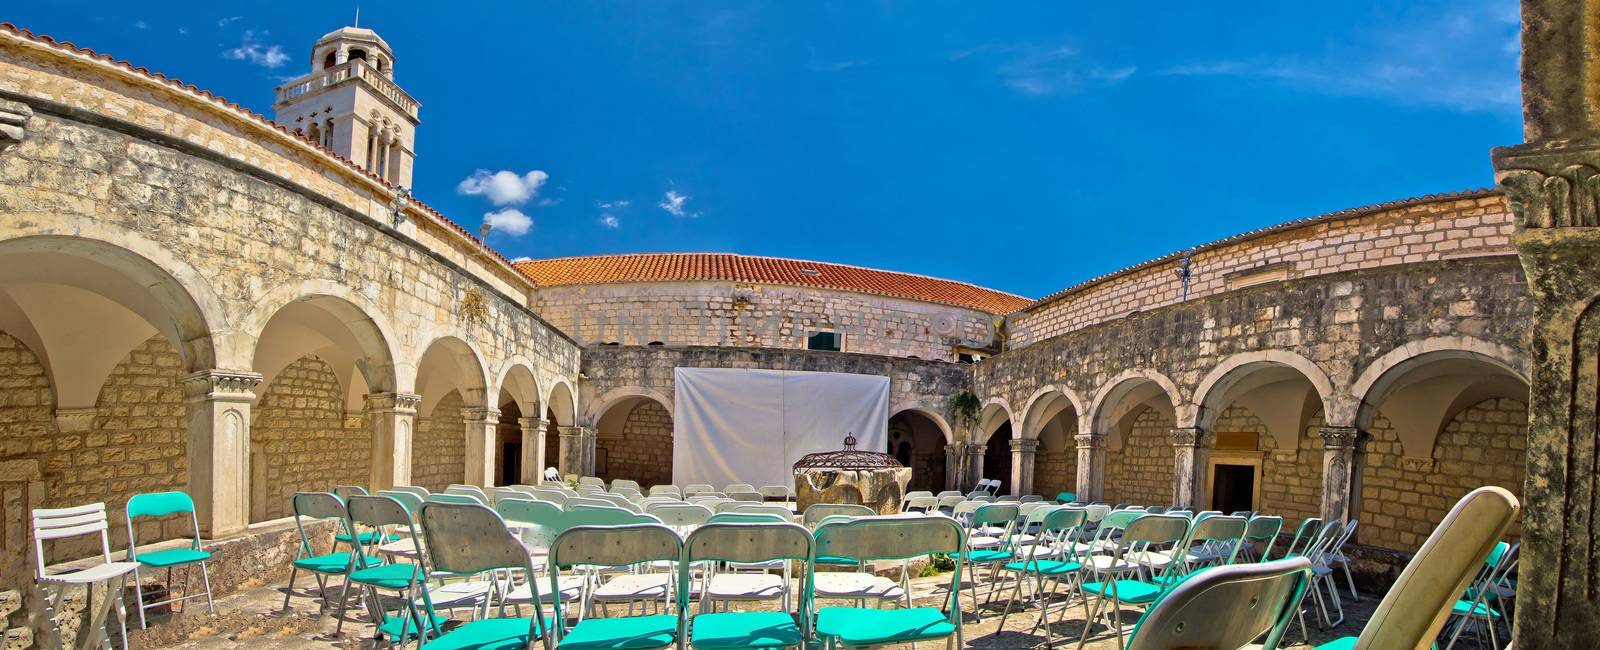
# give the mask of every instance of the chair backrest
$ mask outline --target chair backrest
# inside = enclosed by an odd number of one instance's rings
[[[701,504],[711,508],[717,513],[732,512],[735,508],[746,505],[753,505],[748,502],[744,502],[723,498],[718,498],[712,501],[700,501]]]
[[[1144,509],[1148,514],[1165,514],[1169,508],[1166,506],[1150,506]]]
[[[630,503],[639,504],[645,498],[644,494],[640,491],[623,486],[621,487],[613,488],[612,493],[618,496],[627,499]]]
[[[715,488],[708,484],[691,484],[684,487],[682,491],[683,495],[687,496],[704,493],[715,492]]]
[[[642,512],[642,509],[636,504],[625,497],[619,495],[602,493],[593,495],[588,498],[602,500],[607,502],[614,506],[635,512]]]
[[[99,535],[103,562],[111,562],[108,532],[108,521],[104,503],[93,503],[85,505],[64,508],[32,509],[32,528],[36,554],[36,577],[45,577],[47,564],[43,546],[44,542],[80,536]]]
[[[767,513],[726,512],[714,514],[706,523],[792,523],[792,519],[775,514]]]
[[[952,519],[941,517],[914,517],[877,516],[826,522],[815,530],[816,548],[815,553],[819,556],[847,557],[863,561],[908,559],[938,553],[957,553],[962,550],[965,534],[960,525]]]
[[[796,517],[794,513],[785,506],[772,504],[736,502],[726,511],[718,510],[719,513],[723,512],[741,514],[766,514],[780,517],[787,521],[794,521]]]
[[[1189,519],[1180,515],[1140,513],[1139,517],[1128,524],[1117,541],[1113,557],[1122,558],[1135,551],[1142,551],[1153,546],[1173,545],[1171,553],[1173,557],[1183,557],[1188,548],[1187,544],[1191,523]],[[1179,567],[1183,562],[1169,562],[1152,580],[1164,586],[1175,579]]]
[[[677,486],[669,484],[652,485],[647,492],[650,497],[661,496],[669,496],[680,497],[684,494]]]
[[[187,512],[190,516],[193,533],[192,548],[199,551],[201,540],[195,506],[191,497],[182,491],[170,491],[166,492],[137,494],[130,498],[126,507],[129,545],[127,559],[137,560],[136,549],[138,545],[135,532],[135,520],[141,517],[156,517]]]
[[[1003,503],[986,503],[981,505],[973,512],[972,519],[973,526],[1003,526],[1008,527],[1014,523],[1018,517],[1019,509],[1019,504],[1011,502]]]
[[[994,502],[1021,502],[1022,498],[1021,495],[1002,495],[994,497]]]
[[[705,523],[712,518],[713,512],[708,508],[702,505],[683,503],[659,503],[647,505],[645,509],[645,513],[659,518],[663,524],[670,526],[697,526]]]
[[[1283,520],[1282,516],[1255,516],[1250,519],[1246,528],[1245,538],[1252,542],[1266,542],[1258,557],[1263,560],[1270,557],[1271,551],[1282,528]]]
[[[630,489],[633,491],[637,492],[641,490],[641,486],[638,482],[631,480],[618,478],[620,479],[613,479],[610,486],[612,491],[615,492],[622,488]]]
[[[946,494],[938,497],[938,509],[954,508],[968,499],[963,494]]]
[[[927,511],[939,508],[939,498],[932,496],[918,496],[905,500],[904,511]]]
[[[338,485],[333,488],[333,493],[343,499],[348,500],[350,496],[365,495],[370,494],[365,487],[353,485]]]
[[[1088,521],[1092,523],[1097,523],[1104,519],[1112,510],[1109,505],[1097,503],[1086,506]]]
[[[1205,542],[1232,542],[1225,546],[1226,558],[1219,558],[1223,564],[1232,564],[1236,557],[1246,532],[1248,521],[1243,516],[1224,516],[1218,515],[1196,521],[1192,526],[1187,544],[1191,546]]]
[[[1285,551],[1284,557],[1293,554],[1304,554],[1307,547],[1314,541],[1313,539],[1322,528],[1322,519],[1314,517],[1310,517],[1302,521]],[[1262,560],[1269,559],[1264,555]]]
[[[469,496],[477,500],[480,504],[487,505],[489,502],[488,496],[482,488],[477,486],[457,484],[448,486],[444,493],[452,495],[460,495]]]
[[[1274,562],[1216,567],[1191,574],[1174,586],[1143,614],[1129,638],[1128,650],[1167,650],[1171,648],[1241,648],[1265,635],[1263,647],[1276,649],[1293,619],[1296,607],[1310,582],[1310,562],[1303,557]]]
[[[792,491],[788,486],[782,485],[769,485],[760,487],[757,492],[767,499],[775,499],[788,500],[793,497]]]
[[[530,493],[537,499],[553,503],[559,506],[564,506],[570,497],[565,491],[547,488],[536,488]]]
[[[933,492],[925,490],[913,490],[906,493],[903,498],[908,499],[920,497],[927,497],[934,496]]]
[[[721,492],[731,494],[735,492],[753,492],[757,490],[753,484],[735,483],[737,484],[727,484]]]
[[[389,488],[390,491],[405,492],[414,494],[420,498],[425,497],[432,492],[426,488],[419,486],[408,486],[399,485]]]
[[[492,501],[498,501],[505,498],[516,499],[526,498],[528,495],[519,490],[508,487],[493,487],[489,489],[488,494]]]
[[[1022,495],[1019,500],[1022,503],[1030,503],[1043,502],[1044,500],[1042,496],[1038,495]]]
[[[998,500],[995,496],[984,493],[975,493],[968,496],[968,499],[975,501],[986,502],[990,503],[995,502]]]
[[[487,505],[484,501],[475,496],[468,494],[452,493],[437,493],[427,495],[424,499],[424,503],[443,503],[461,505]]]
[[[377,492],[376,496],[384,496],[392,498],[399,502],[405,507],[412,519],[413,523],[417,523],[420,512],[425,500],[423,497],[409,491],[391,490],[381,490]]]
[[[980,507],[986,504],[987,502],[964,498],[960,502],[956,503],[952,510],[951,515],[959,519],[961,519],[972,514]]]
[[[1437,637],[1457,600],[1518,514],[1520,505],[1516,497],[1503,488],[1487,486],[1470,491],[1452,508],[1407,565],[1369,619],[1354,648],[1422,648]]]
[[[375,496],[353,495],[347,499],[347,512],[352,522],[382,529],[388,526],[410,526],[413,522],[413,515],[399,499],[381,493]],[[411,538],[414,552],[421,558],[423,551],[419,537],[414,534]]]
[[[764,497],[758,492],[753,490],[736,491],[727,493],[728,497],[736,501],[760,503],[765,501]]]
[[[499,515],[481,504],[457,504],[432,502],[424,505],[421,515],[430,567],[434,570],[459,575],[470,575],[494,570],[519,569],[529,576],[534,575],[530,554],[518,539],[505,526]],[[533,602],[540,602],[538,586],[531,579],[529,587]],[[543,617],[534,616],[533,631],[542,633]]]
[[[867,517],[877,515],[876,511],[867,506],[858,504],[843,504],[819,503],[806,507],[802,519],[804,525],[813,527],[817,525],[825,518],[832,515],[857,516]]]
[[[301,553],[305,556],[310,556],[314,547],[306,531],[303,519],[322,520],[336,520],[336,534],[348,535],[353,547],[357,545],[353,527],[344,501],[334,494],[325,492],[300,492],[291,496],[291,503],[297,531],[301,542]],[[353,557],[364,559],[363,554],[353,553]]]
[[[588,496],[569,497],[564,504],[565,509],[570,510],[579,507],[591,507],[595,506],[608,507],[621,507],[614,502],[594,495],[586,495]]]
[[[604,480],[593,476],[583,476],[578,478],[577,485],[580,486],[591,485],[601,487],[603,490],[606,484]]]

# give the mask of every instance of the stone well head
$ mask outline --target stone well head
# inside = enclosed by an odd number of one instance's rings
[[[801,511],[815,503],[842,503],[867,505],[880,514],[897,513],[913,470],[903,466],[896,458],[888,454],[855,450],[854,435],[846,435],[842,451],[813,453],[801,458],[793,467],[797,504]]]

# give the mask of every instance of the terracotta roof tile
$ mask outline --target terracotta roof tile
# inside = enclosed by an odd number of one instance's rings
[[[808,286],[859,292],[967,307],[995,314],[1016,310],[1031,303],[1027,298],[952,280],[847,265],[800,260],[721,253],[664,253],[660,254],[624,254],[558,258],[519,262],[514,265],[537,284],[548,286],[699,280],[714,280]]]

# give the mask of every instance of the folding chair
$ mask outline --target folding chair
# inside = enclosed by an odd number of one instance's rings
[[[110,645],[109,621],[104,618],[114,609],[120,626],[122,649],[127,650],[127,620],[124,595],[127,576],[137,571],[138,563],[134,561],[112,561],[108,536],[108,522],[103,502],[74,507],[32,510],[31,514],[36,564],[36,581],[45,610],[44,616],[51,626],[54,647],[62,647],[58,606],[68,587],[83,586],[88,597],[83,610],[85,616],[78,629],[80,646]],[[44,549],[44,542],[91,535],[99,535],[102,563],[91,567],[55,573],[48,573]],[[106,602],[97,606],[94,600],[94,584],[107,583]]]
[[[598,477],[590,476],[580,476],[576,484],[580,487],[585,486],[595,486],[604,490],[606,485],[604,480]]]
[[[576,526],[561,533],[551,545],[547,571],[553,589],[559,584],[562,567],[584,566],[605,567],[622,567],[666,561],[677,562],[682,554],[682,539],[671,529],[659,524],[630,524],[618,526]],[[582,618],[568,630],[560,600],[554,601],[556,647],[572,650],[593,650],[603,648],[622,650],[648,650],[671,646],[679,642],[683,619],[684,599],[676,599],[676,613],[608,618]]]
[[[1447,514],[1407,565],[1366,623],[1359,637],[1345,637],[1319,645],[1315,650],[1347,650],[1351,648],[1421,648],[1436,639],[1467,586],[1479,572],[1505,532],[1516,519],[1521,507],[1516,497],[1501,487],[1485,486],[1468,493]]]
[[[1312,563],[1312,583],[1308,590],[1314,601],[1324,630],[1342,623],[1344,616],[1341,599],[1337,587],[1333,582],[1333,570],[1329,560],[1329,554],[1343,537],[1344,527],[1340,521],[1336,519],[1325,522],[1306,549],[1305,555]],[[1328,607],[1330,602],[1338,617],[1331,616]],[[1326,599],[1322,596],[1324,589],[1328,595]],[[1301,632],[1305,633],[1303,621]]]
[[[756,487],[752,484],[735,483],[737,484],[728,484],[721,491],[730,495],[736,492],[756,492]]]
[[[537,585],[533,579],[533,563],[527,550],[505,526],[498,515],[484,505],[430,502],[423,506],[420,519],[424,532],[430,567],[437,571],[460,575],[473,575],[503,571],[522,570],[529,578],[526,588],[533,593],[533,602],[539,602]],[[466,623],[447,632],[425,645],[440,649],[491,648],[509,650],[513,648],[531,649],[534,641],[543,637],[555,626],[536,606],[534,616],[527,618],[484,618]]]
[[[1178,562],[1177,570],[1184,574],[1206,566],[1232,564],[1236,556],[1248,522],[1242,517],[1216,515],[1196,520],[1190,528],[1189,537],[1178,546],[1188,549],[1183,555],[1179,556],[1172,552],[1146,550],[1136,555],[1136,562],[1154,572],[1166,569],[1169,562]]]
[[[788,486],[782,485],[761,486],[757,491],[767,501],[772,501],[787,502],[793,500],[793,492]]]
[[[319,611],[327,608],[327,579],[335,575],[345,577],[345,593],[348,594],[348,574],[354,569],[382,564],[382,559],[366,555],[362,546],[354,541],[353,530],[345,504],[340,498],[330,493],[302,493],[292,495],[292,505],[296,527],[300,541],[291,565],[291,573],[282,610],[288,612],[290,599],[294,594],[294,583],[300,571],[311,573],[318,584],[318,592],[321,599]],[[335,522],[334,541],[329,554],[313,556],[313,545],[305,527],[304,519]],[[350,552],[338,552],[338,546],[342,543],[350,547]],[[341,618],[344,610],[344,603],[340,603]]]
[[[765,501],[762,494],[753,490],[733,491],[727,493],[728,498],[742,502],[761,503]]]
[[[476,498],[480,504],[488,505],[490,501],[487,494],[482,487],[474,485],[462,484],[450,484],[443,493],[447,494],[454,494],[467,495]]]
[[[1245,561],[1265,561],[1270,556],[1271,551],[1282,528],[1283,520],[1282,516],[1253,516],[1248,522],[1240,554],[1240,558]],[[1256,556],[1255,551],[1257,544],[1261,545],[1261,553]]]
[[[1303,520],[1289,544],[1285,549],[1284,558],[1300,555],[1304,555],[1322,529],[1322,519],[1313,517]],[[1264,554],[1261,559],[1266,560],[1271,558]]]
[[[805,526],[814,528],[825,518],[838,515],[853,517],[868,517],[877,515],[876,511],[867,506],[858,504],[840,504],[818,503],[807,507],[802,515],[802,521]]]
[[[721,512],[755,514],[768,514],[780,517],[787,521],[794,522],[796,517],[795,513],[786,506],[773,504],[755,503],[741,501],[730,504],[726,510],[719,510]]]
[[[992,602],[997,586],[994,581],[997,577],[999,565],[1014,559],[1012,541],[1019,505],[1012,503],[983,503],[972,511],[960,560],[966,564],[970,583],[969,594],[972,598],[974,614],[978,622],[982,620],[977,599],[978,581],[976,566],[982,564],[989,565],[989,592],[985,602]]]
[[[937,511],[939,507],[939,498],[932,496],[917,496],[906,500],[903,505],[902,512],[924,512]]]
[[[215,613],[206,562],[212,555],[203,549],[193,500],[186,493],[174,491],[169,492],[136,494],[128,500],[126,510],[129,542],[127,560],[136,563],[133,573],[141,629],[147,628],[146,609],[166,604],[174,604],[201,596],[189,592],[193,564],[199,564],[208,612]],[[188,547],[138,553],[135,520],[142,517],[157,517],[187,512],[190,516],[194,538]],[[173,584],[173,568],[185,566],[182,596],[147,604],[143,602],[141,567],[166,570],[166,583],[170,591]]]
[[[1173,586],[1143,614],[1129,636],[1128,650],[1167,650],[1171,648],[1244,648],[1258,639],[1263,639],[1262,648],[1277,649],[1294,617],[1295,609],[1310,581],[1309,561],[1302,557],[1266,563],[1215,567],[1192,574]]]
[[[880,609],[857,607],[826,607],[818,609],[816,631],[831,649],[841,645],[857,647],[946,639],[947,648],[964,648],[959,603],[960,565],[966,545],[962,528],[955,521],[942,517],[910,518],[889,516],[861,518],[843,522],[822,524],[815,532],[815,554],[821,556],[850,557],[864,562],[876,560],[903,560],[935,554],[953,554],[957,561],[949,583],[950,599],[944,608],[912,607],[897,609]]]
[[[616,492],[620,489],[625,488],[638,492],[642,489],[638,482],[632,480],[620,479],[613,479],[610,486],[612,492]]]
[[[714,648],[720,650],[780,647],[801,647],[810,636],[813,542],[812,536],[804,527],[790,523],[751,523],[735,524],[715,523],[702,526],[693,532],[684,543],[682,557],[678,564],[678,602],[689,602],[690,566],[696,562],[709,563],[765,564],[779,562],[786,565],[793,560],[801,561],[804,572],[799,603],[791,607],[787,597],[790,585],[784,584],[785,603],[781,611],[705,613],[705,600],[715,597],[709,587],[702,596],[700,612],[691,619],[690,645],[696,648]]]
[[[1501,541],[1486,559],[1485,565],[1466,592],[1452,607],[1451,618],[1456,621],[1445,649],[1450,650],[1458,639],[1463,629],[1469,625],[1473,627],[1475,639],[1480,647],[1485,646],[1483,631],[1487,630],[1487,648],[1499,648],[1497,624],[1506,615],[1495,588],[1502,584],[1517,564],[1518,547]]]
[[[676,486],[669,484],[652,485],[646,494],[651,497],[660,496],[669,496],[681,498],[684,492]]]
[[[1083,565],[1078,552],[1087,548],[1077,542],[1081,530],[1087,521],[1085,509],[1066,506],[1055,506],[1035,511],[1044,513],[1037,533],[1038,542],[1027,547],[1023,559],[1006,563],[1003,568],[1016,574],[1016,583],[997,630],[1004,630],[1004,623],[1010,612],[1021,596],[1024,583],[1031,577],[1034,583],[1033,595],[1041,602],[1040,616],[1030,632],[1041,627],[1045,630],[1047,641],[1046,647],[1053,647],[1053,636],[1049,626],[1048,611],[1057,588],[1065,580],[1075,589],[1081,583]],[[1070,601],[1062,604],[1062,616],[1070,607]],[[1051,583],[1048,595],[1044,583],[1047,578]]]
[[[1114,629],[1120,645],[1124,644],[1124,631],[1120,619],[1122,605],[1149,606],[1176,580],[1175,562],[1169,562],[1165,568],[1154,573],[1148,581],[1118,578],[1119,567],[1126,566],[1129,573],[1138,566],[1128,561],[1129,556],[1141,553],[1150,546],[1173,545],[1171,556],[1180,558],[1188,551],[1185,542],[1188,537],[1190,522],[1186,517],[1175,515],[1139,513],[1136,519],[1129,523],[1115,543],[1108,569],[1097,581],[1081,583],[1080,588],[1084,596],[1085,621],[1079,644],[1080,650],[1087,642],[1092,627],[1110,600],[1110,626]],[[1091,612],[1089,595],[1094,595],[1095,604]]]
[[[1328,560],[1330,567],[1340,569],[1346,579],[1347,587],[1353,600],[1360,601],[1360,596],[1356,589],[1349,567],[1348,559],[1343,552],[1343,547],[1353,536],[1355,530],[1359,524],[1358,520],[1353,519],[1347,522],[1342,536],[1329,552]]]
[[[703,493],[711,493],[716,491],[712,485],[706,484],[691,484],[684,487],[682,491],[683,496],[687,497]]]
[[[434,615],[426,581],[426,570],[419,560],[417,564],[393,562],[352,570],[346,578],[346,591],[352,583],[363,588],[369,603],[368,608],[374,615],[375,633],[378,638],[386,639],[393,646],[402,645],[414,635],[440,632],[440,625]],[[370,496],[354,495],[346,502],[351,523],[368,525],[380,531],[390,526],[412,526],[412,517],[402,502],[390,496]],[[385,610],[379,593],[379,589],[397,593],[403,609],[392,620]],[[421,540],[412,536],[410,542],[412,558],[420,558],[422,554]],[[416,603],[418,597],[423,599],[424,607],[419,610]],[[334,635],[342,628],[342,612]]]

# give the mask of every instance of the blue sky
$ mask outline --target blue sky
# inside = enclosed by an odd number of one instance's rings
[[[952,278],[1037,297],[1094,276],[1189,246],[1283,221],[1385,200],[1491,185],[1489,147],[1520,142],[1516,1],[1341,2],[1045,3],[839,2],[542,2],[366,3],[360,19],[397,49],[396,80],[423,103],[415,186],[418,196],[472,230],[498,212],[490,242],[508,256],[546,257],[618,252],[725,251],[849,263]],[[13,3],[0,18],[184,79],[270,116],[273,85],[308,72],[310,43],[353,19],[355,2],[273,3]]]

